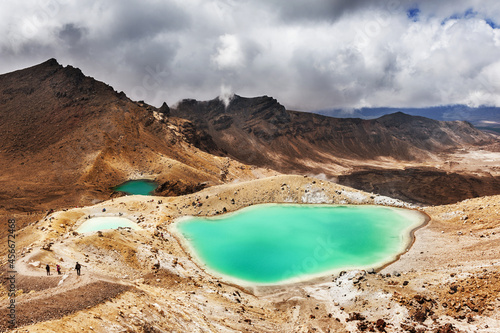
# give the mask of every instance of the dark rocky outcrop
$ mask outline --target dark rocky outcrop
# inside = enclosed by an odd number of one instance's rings
[[[158,110],[158,112],[159,112],[165,116],[169,116],[170,114],[170,109],[168,105],[164,102]]]

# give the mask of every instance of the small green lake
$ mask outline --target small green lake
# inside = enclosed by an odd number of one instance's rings
[[[237,212],[214,218],[185,217],[174,223],[174,232],[178,233],[182,242],[197,261],[209,271],[238,283],[269,285],[303,280],[349,269],[364,269],[380,267],[395,260],[412,243],[411,232],[426,221],[425,215],[416,211],[380,206],[293,205],[289,204],[266,204],[248,207]]]
[[[127,193],[133,195],[150,195],[158,186],[154,181],[148,180],[130,180],[113,188],[113,190]]]

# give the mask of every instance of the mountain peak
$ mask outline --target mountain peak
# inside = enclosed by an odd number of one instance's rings
[[[255,113],[259,113],[265,111],[272,110],[275,112],[281,113],[285,112],[285,107],[279,103],[276,99],[268,96],[249,97],[242,97],[238,95],[233,95],[233,96],[228,107],[228,111],[237,112],[241,110],[251,110]]]
[[[419,116],[415,116],[404,113],[404,112],[399,111],[394,113],[383,115],[375,120],[386,125],[395,125],[410,124],[415,121],[423,122],[428,123],[437,123],[439,121],[428,118]]]
[[[170,114],[170,109],[168,105],[167,106],[166,102],[162,102],[164,103],[162,104],[158,111],[163,114],[167,116],[171,115]]]
[[[123,99],[109,86],[90,77],[85,76],[80,69],[68,65],[64,67],[53,58],[34,66],[6,74],[0,75],[0,85],[2,89],[0,93],[0,100],[3,100],[0,115],[0,131],[2,138],[0,145],[13,153],[19,153],[27,151],[33,152],[52,145],[73,130],[80,127],[85,123],[95,120],[102,114],[113,112],[103,105],[117,104]]]
[[[410,118],[415,117],[400,111],[399,111],[397,112],[396,112],[384,115],[379,118]]]
[[[25,71],[30,70],[28,71],[39,70],[55,70],[64,68],[55,58],[51,58],[39,64],[25,69],[20,71]]]
[[[58,62],[55,58],[51,58],[46,61],[40,64],[40,65],[49,66],[58,66],[58,67],[62,66],[62,65],[58,63]]]

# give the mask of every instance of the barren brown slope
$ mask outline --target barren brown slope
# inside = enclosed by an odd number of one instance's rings
[[[370,170],[356,171],[347,175],[340,175],[337,180],[340,184],[371,192],[378,193],[387,196],[415,203],[422,203],[430,205],[442,205],[454,203],[467,199],[500,194],[500,177],[486,173],[481,175],[475,174],[465,174],[432,168],[423,168],[389,169],[391,170],[373,168]]]
[[[456,186],[460,188],[459,195],[443,200],[443,191],[434,192],[433,181],[445,179],[438,186],[447,185],[451,177],[432,177],[423,179],[424,187],[420,188],[413,187],[414,192],[404,194],[407,184],[417,180],[413,178],[414,172],[400,172],[405,168],[416,170],[419,175],[428,174],[429,167],[446,174],[449,170],[449,155],[459,149],[488,146],[499,140],[493,136],[482,132],[466,122],[461,121],[445,122],[398,113],[371,120],[326,117],[311,113],[288,111],[272,97],[243,98],[235,95],[227,107],[218,98],[208,101],[183,100],[171,114],[191,120],[205,137],[211,137],[217,146],[207,146],[209,152],[234,158],[244,163],[268,167],[286,173],[322,174],[329,178],[346,175],[345,184],[369,191],[375,190],[382,194],[395,194],[397,198],[428,204],[440,204],[454,202],[473,196],[500,194],[500,175],[482,174],[470,174],[470,169],[458,172],[465,177],[454,178],[460,181]],[[370,172],[381,168],[385,170],[382,174],[388,173],[389,177],[372,177],[362,182],[347,178],[354,171]],[[475,183],[493,183],[488,187],[475,186]],[[418,192],[425,189],[427,197]],[[392,177],[392,172],[398,173],[397,177]],[[474,179],[470,183],[464,179]]]
[[[194,146],[200,141],[189,121],[168,116],[168,107],[157,108],[130,100],[124,94],[114,91],[110,86],[86,76],[79,70],[70,66],[64,67],[53,59],[36,66],[0,76],[0,214],[4,217],[26,217],[15,215],[21,212],[32,213],[60,207],[88,204],[92,201],[107,198],[111,195],[110,187],[130,178],[152,178],[163,184],[163,194],[175,194],[191,192],[207,184],[216,184],[232,177],[253,177],[250,169],[226,159],[212,156],[201,151]]]
[[[466,144],[484,144],[492,141],[492,137],[476,129],[468,122],[444,122],[397,113],[372,120],[366,120],[351,118],[334,118],[303,112],[288,111],[272,97],[245,98],[235,95],[227,107],[218,98],[204,102],[185,100],[172,110],[172,114],[193,121],[200,130],[209,134],[223,153],[245,162],[252,161],[259,165],[278,168],[283,171],[310,171],[310,166],[303,160],[308,159],[318,163],[336,162],[340,159],[357,160],[374,160],[385,157],[406,161],[423,160],[434,154],[446,149],[460,147]]]

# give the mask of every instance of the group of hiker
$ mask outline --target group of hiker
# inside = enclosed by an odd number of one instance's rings
[[[77,272],[78,277],[80,274],[81,268],[81,264],[80,264],[77,262],[76,261],[75,269]],[[56,268],[58,275],[61,275],[61,268],[59,264],[56,264]],[[47,277],[48,276],[50,276],[50,267],[48,263],[46,266]]]

